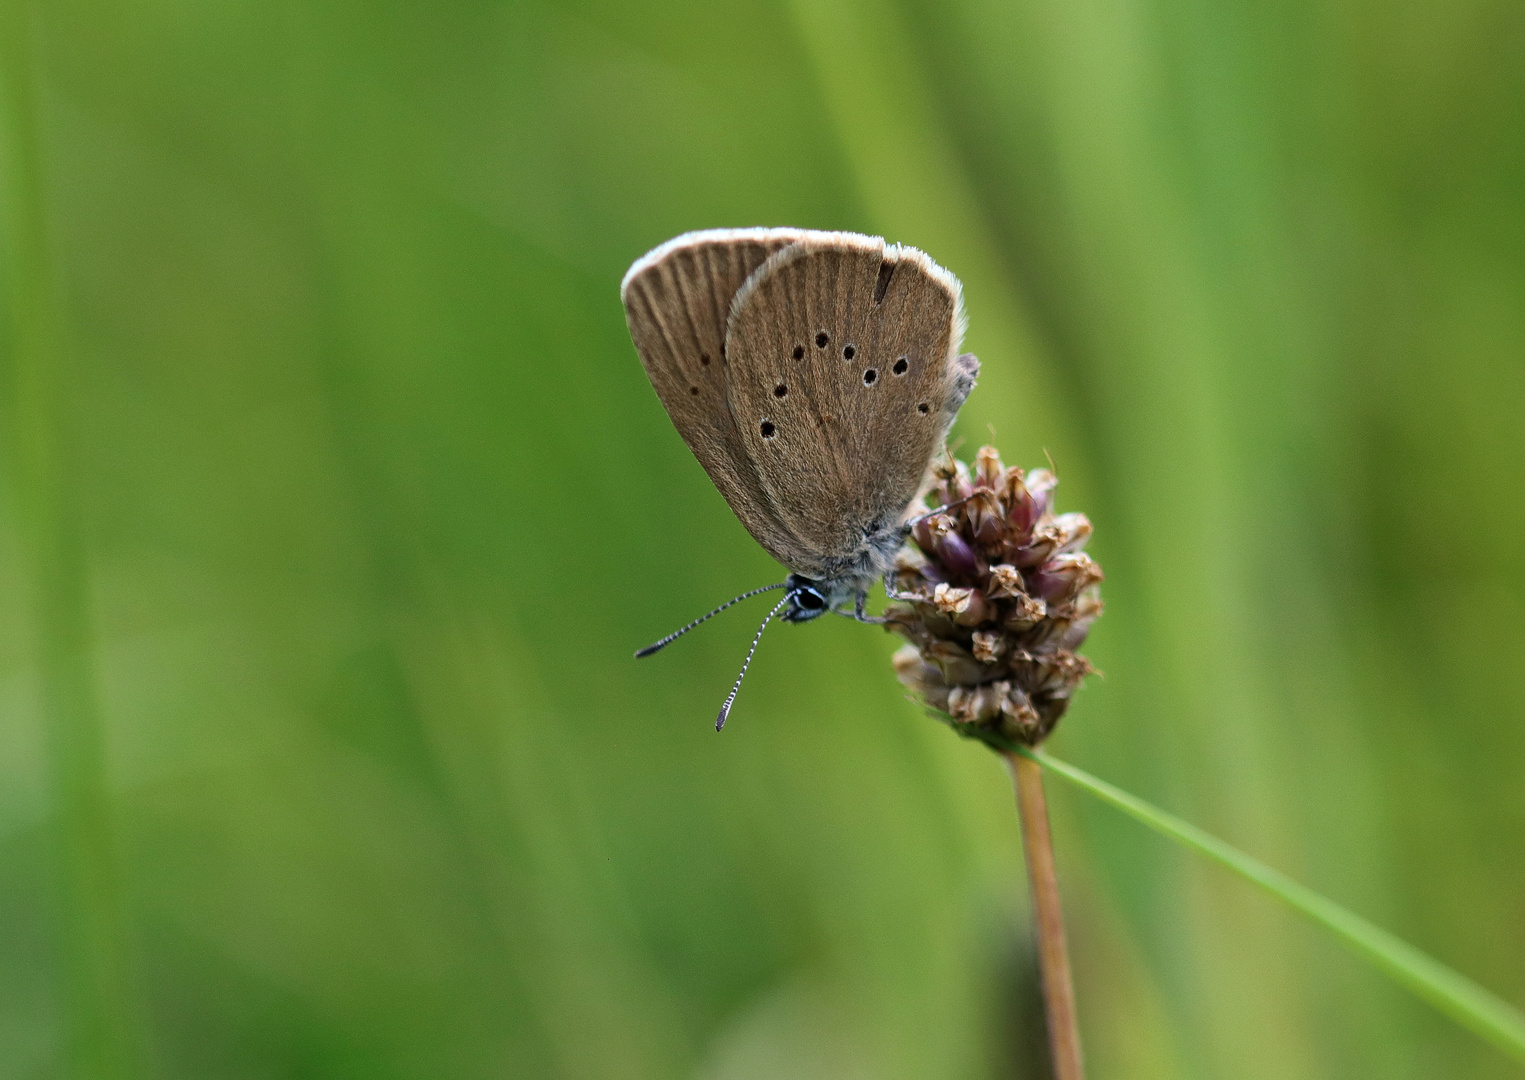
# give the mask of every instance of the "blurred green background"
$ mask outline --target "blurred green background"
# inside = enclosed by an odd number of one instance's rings
[[[999,762],[920,715],[890,674],[891,638],[839,620],[770,631],[723,737],[710,723],[762,608],[728,615],[640,665],[630,651],[738,591],[777,579],[672,430],[634,358],[616,288],[632,259],[685,229],[763,224],[858,229],[921,247],[962,277],[983,377],[960,422],[967,452],[994,433],[1009,463],[1058,463],[1061,508],[1090,514],[1109,607],[1087,650],[1100,668],[1052,743],[1054,751],[1221,834],[1525,1006],[1525,9],[1515,0],[747,0],[731,3],[0,0],[2,301],[0,343],[0,1078],[864,1079],[1034,1076],[1031,965],[1016,818]],[[1051,782],[1087,1052],[1095,1078],[1489,1078],[1519,1070],[1250,888]]]

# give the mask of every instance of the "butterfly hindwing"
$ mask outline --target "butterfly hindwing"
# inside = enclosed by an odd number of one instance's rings
[[[799,543],[778,521],[762,488],[731,413],[727,389],[725,345],[726,324],[733,297],[753,272],[772,255],[806,234],[795,229],[735,229],[688,233],[662,245],[634,263],[620,287],[630,331],[647,375],[679,433],[742,523],[768,552],[784,563]]]

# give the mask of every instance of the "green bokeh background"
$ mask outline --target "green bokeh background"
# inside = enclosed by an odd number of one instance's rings
[[[616,290],[628,263],[689,228],[763,224],[858,229],[920,246],[962,277],[983,377],[959,424],[970,450],[993,431],[1008,461],[1059,466],[1061,508],[1090,514],[1109,607],[1087,650],[1100,668],[1051,744],[1055,752],[1212,829],[1525,1006],[1525,11],[1516,0],[743,0],[733,3],[205,0],[0,0],[3,293],[0,340],[0,1078],[789,1080],[1030,1076],[1033,1001],[1019,841],[1005,776],[992,755],[949,735],[901,697],[886,635],[839,620],[770,631],[724,736],[710,723],[760,611],[728,614],[666,654],[637,665],[630,651],[734,592],[778,578],[674,434],[633,356]],[[1276,904],[1066,788],[1050,788],[1092,1078],[1495,1078],[1520,1074],[1503,1057],[1401,992]]]

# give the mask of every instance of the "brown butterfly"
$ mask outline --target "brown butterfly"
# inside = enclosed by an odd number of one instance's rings
[[[974,355],[957,353],[965,326],[959,281],[920,251],[856,233],[761,228],[689,232],[658,247],[633,263],[620,286],[630,331],[645,370],[676,428],[747,531],[790,572],[785,582],[748,592],[636,654],[648,656],[720,611],[761,591],[786,590],[759,628],[742,669],[743,676],[769,619],[806,622],[852,601],[861,621],[870,585],[890,572],[908,527],[908,509],[980,369]],[[739,676],[716,721],[722,727],[740,684]]]

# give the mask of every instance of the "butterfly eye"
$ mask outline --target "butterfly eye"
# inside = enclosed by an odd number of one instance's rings
[[[801,589],[796,592],[794,599],[798,606],[806,610],[816,611],[823,610],[826,606],[825,599],[817,592],[811,589]]]

